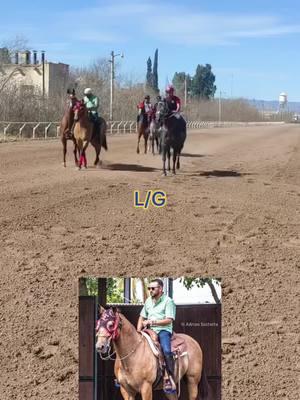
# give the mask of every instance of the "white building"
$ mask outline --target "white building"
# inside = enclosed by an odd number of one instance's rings
[[[14,84],[22,91],[29,92],[33,94],[43,94],[46,96],[53,96],[66,91],[69,77],[69,65],[61,63],[54,63],[46,61],[44,57],[44,53],[41,54],[41,61],[37,60],[37,52],[28,52],[16,53],[15,56],[15,63],[0,63],[0,91],[5,87]]]

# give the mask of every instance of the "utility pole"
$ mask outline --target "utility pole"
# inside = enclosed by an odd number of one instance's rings
[[[115,71],[114,61],[115,57],[120,56],[121,56],[122,59],[124,57],[123,53],[118,54],[114,54],[114,51],[111,51],[111,57],[109,61],[111,63],[110,76],[110,116],[109,118],[111,122],[113,119],[113,111],[114,93],[114,87]]]
[[[220,90],[219,95],[219,125],[221,125],[221,121],[222,117],[221,112],[222,114],[221,96],[222,92]]]
[[[43,100],[45,97],[45,51],[41,51],[42,70],[42,90]]]
[[[187,79],[185,74],[184,87],[184,96],[185,108],[187,105]]]

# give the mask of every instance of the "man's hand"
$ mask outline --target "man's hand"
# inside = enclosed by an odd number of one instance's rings
[[[145,320],[141,323],[143,324],[143,328],[145,328],[149,325],[151,325],[151,321],[149,320]]]
[[[153,326],[157,325],[156,321],[154,320],[144,320],[143,323],[144,328],[146,328],[149,324],[149,326]]]

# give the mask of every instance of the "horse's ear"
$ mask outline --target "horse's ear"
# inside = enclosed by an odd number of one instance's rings
[[[72,93],[75,97],[75,89],[73,87]]]
[[[70,89],[67,89],[67,94],[70,94],[71,93]]]
[[[100,317],[101,315],[105,310],[100,304],[99,304],[98,309],[98,313]]]
[[[117,306],[113,306],[115,307],[112,307],[113,312],[116,313],[116,312],[120,313],[121,312],[120,308],[117,307]]]

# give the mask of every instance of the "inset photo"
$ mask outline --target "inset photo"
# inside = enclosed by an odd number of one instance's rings
[[[160,400],[164,399],[193,400],[221,400],[221,280],[216,278],[188,277],[171,278],[161,277],[136,277],[128,278],[108,277],[87,277],[79,279],[79,400]]]

